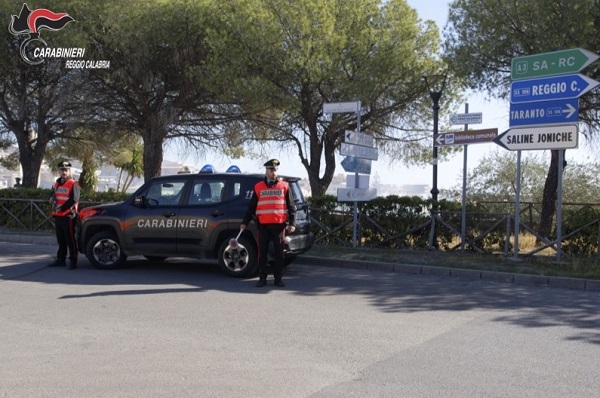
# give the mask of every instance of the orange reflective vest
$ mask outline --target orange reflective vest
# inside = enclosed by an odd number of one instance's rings
[[[288,214],[286,200],[286,196],[288,195],[289,187],[288,183],[280,179],[274,186],[269,187],[264,180],[255,185],[255,193],[258,199],[256,209],[256,215],[260,224],[279,224],[287,222]]]
[[[56,208],[63,205],[68,201],[73,190],[73,186],[78,182],[75,179],[71,178],[61,185],[60,186],[57,180],[54,184],[54,198],[55,202],[52,211],[52,216],[65,216],[71,213],[72,208],[77,212],[78,206],[78,201],[70,208],[63,211],[56,211]]]

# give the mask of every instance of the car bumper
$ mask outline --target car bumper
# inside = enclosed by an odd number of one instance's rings
[[[298,254],[303,253],[309,250],[312,246],[314,242],[314,234],[311,232],[299,235],[289,235],[285,237],[284,248],[284,252],[287,254]]]

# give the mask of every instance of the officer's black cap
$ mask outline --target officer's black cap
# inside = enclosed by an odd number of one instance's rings
[[[70,169],[71,167],[71,163],[67,161],[62,161],[58,163],[58,169]]]
[[[279,160],[275,159],[271,159],[265,163],[264,166],[269,169],[272,169],[277,170],[277,169],[280,164]]]

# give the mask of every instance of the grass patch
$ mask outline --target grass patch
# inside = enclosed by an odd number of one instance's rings
[[[480,254],[469,252],[464,253],[443,251],[362,248],[353,248],[349,247],[316,245],[306,254],[310,256],[325,257],[346,260],[373,261],[406,264],[436,266],[452,268],[471,269],[524,274],[592,279],[600,279],[600,266],[595,258],[572,258],[557,263],[555,255],[537,255],[517,258],[500,254]]]

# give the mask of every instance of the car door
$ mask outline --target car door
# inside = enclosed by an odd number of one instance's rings
[[[228,205],[224,200],[224,196],[226,180],[218,176],[208,176],[199,174],[193,181],[180,210],[177,231],[177,253],[182,256],[197,257],[203,257],[205,252],[211,250],[211,239],[223,229],[227,227],[228,215]]]
[[[185,179],[166,179],[151,180],[140,194],[144,200],[139,204],[132,204],[128,211],[128,216],[124,226],[124,234],[130,251],[140,254],[162,256],[171,256],[176,255],[176,233],[180,209],[179,205],[185,186]]]

